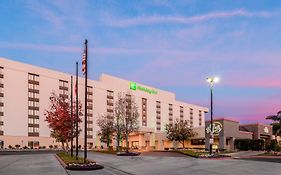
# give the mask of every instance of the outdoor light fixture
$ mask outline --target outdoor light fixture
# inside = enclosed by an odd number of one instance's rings
[[[219,82],[219,78],[217,77],[208,77],[207,80],[207,82],[211,83],[211,84]]]
[[[211,90],[211,127],[210,138],[209,142],[210,146],[210,155],[212,155],[212,146],[214,142],[213,133],[213,89],[214,83],[215,83],[219,82],[219,78],[217,77],[209,77],[207,78],[207,82],[211,83],[210,84]]]

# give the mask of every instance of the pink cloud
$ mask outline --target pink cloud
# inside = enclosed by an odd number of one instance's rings
[[[66,46],[58,45],[54,45],[38,44],[20,43],[14,43],[4,42],[0,42],[0,48],[13,49],[31,50],[52,51],[50,52],[81,52],[82,54],[82,48],[76,47]]]
[[[258,88],[281,88],[281,81],[277,79],[273,79],[272,77],[267,77],[269,78],[255,79],[245,80],[228,81],[227,80],[226,85],[234,87],[239,87]]]
[[[281,101],[278,95],[274,96],[268,96],[264,98],[250,97],[245,96],[245,97],[241,96],[237,97],[231,97],[231,100],[227,100],[227,97],[223,100],[218,99],[215,101],[215,105],[214,112],[215,116],[228,118],[229,117],[242,122],[243,123],[255,123],[259,122],[264,123],[271,123],[271,121],[269,120],[265,120],[266,116],[271,115],[276,113],[280,110],[281,106],[280,107]]]
[[[135,18],[117,20],[115,19],[108,22],[108,25],[119,27],[123,27],[139,25],[155,24],[164,23],[171,23],[184,24],[195,23],[216,19],[221,19],[235,17],[268,17],[272,15],[273,15],[273,13],[265,12],[251,12],[241,9],[232,11],[224,12],[214,12],[201,15],[193,16],[189,17],[175,16],[143,16]]]

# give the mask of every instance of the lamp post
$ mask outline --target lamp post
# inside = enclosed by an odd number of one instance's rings
[[[214,141],[213,134],[213,87],[215,82],[216,84],[219,80],[219,78],[217,77],[208,77],[207,80],[208,83],[210,83],[211,101],[211,126],[210,139],[209,141],[210,145],[210,155],[212,155],[212,146]]]

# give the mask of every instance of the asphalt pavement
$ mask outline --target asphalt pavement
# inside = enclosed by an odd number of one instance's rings
[[[54,154],[40,154],[36,153],[38,154],[26,154],[14,155],[16,154],[8,155],[0,155],[0,175],[67,175],[66,171],[62,167],[54,156]]]
[[[278,163],[255,161],[244,160],[227,158],[223,159],[199,159],[193,158],[186,156],[182,157],[177,154],[171,155],[169,152],[167,157],[163,152],[161,156],[153,153],[150,155],[142,155],[135,157],[120,157],[113,155],[93,152],[88,154],[88,158],[96,161],[102,164],[105,168],[101,170],[89,172],[82,172],[67,171],[71,175],[91,175],[114,175],[112,174],[121,175],[180,175],[238,175],[280,175],[281,171],[280,164]]]
[[[234,159],[228,158],[211,160],[207,159],[198,159],[180,155],[176,153],[154,152],[147,152],[139,156],[133,157],[120,157],[115,155],[93,152],[88,152],[88,158],[97,162],[103,165],[105,169],[93,171],[65,171],[54,156],[54,153],[37,154],[11,155],[0,155],[0,175],[67,175],[65,174],[74,175],[187,175],[245,175],[280,175],[281,173],[280,163],[272,162],[256,161],[244,159]]]

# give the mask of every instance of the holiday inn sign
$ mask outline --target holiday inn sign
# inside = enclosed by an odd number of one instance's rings
[[[130,89],[132,90],[136,90],[134,91],[138,90],[151,94],[157,94],[158,92],[152,89],[147,88],[139,85],[136,85],[138,84],[134,82],[130,82]]]

